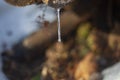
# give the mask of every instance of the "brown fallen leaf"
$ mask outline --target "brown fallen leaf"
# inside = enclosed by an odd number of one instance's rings
[[[75,70],[75,72],[74,76],[75,80],[90,80],[90,77],[92,74],[97,72],[97,64],[95,59],[95,55],[94,54],[90,52],[91,53],[89,53],[84,57],[82,61],[79,62]]]

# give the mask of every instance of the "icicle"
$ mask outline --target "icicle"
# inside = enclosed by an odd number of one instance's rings
[[[61,42],[61,31],[60,18],[60,8],[57,8],[57,12],[58,24],[58,42]]]

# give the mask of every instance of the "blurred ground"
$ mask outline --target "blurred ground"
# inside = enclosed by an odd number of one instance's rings
[[[12,50],[6,51],[4,51],[2,56],[3,58],[4,66],[3,64],[3,69],[5,73],[10,80],[64,80],[109,80],[109,78],[106,78],[107,72],[103,71],[114,64],[119,62],[120,58],[120,15],[117,13],[120,13],[120,5],[119,7],[120,1],[118,0],[97,0],[99,1],[91,0],[92,1],[84,0],[75,0],[75,2],[64,8],[61,13],[61,17],[62,39],[62,43],[57,42],[57,27],[56,29],[57,24],[56,21],[52,23],[46,22],[45,20],[44,25],[44,27],[43,27],[39,30],[33,34],[23,40],[19,43],[13,46]],[[114,77],[112,78],[115,80],[119,80],[119,78],[114,79]],[[117,67],[115,71],[117,71]],[[114,72],[114,68],[113,71],[111,72]]]

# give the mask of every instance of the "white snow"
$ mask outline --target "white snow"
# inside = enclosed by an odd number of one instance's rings
[[[104,70],[103,69],[102,75],[104,76],[103,80],[120,80],[120,62],[119,62],[114,65]]]
[[[3,1],[5,0],[0,0],[0,80],[7,80],[7,79],[3,73],[2,70],[2,61],[1,52],[5,51],[3,50],[11,49],[11,48],[14,44],[19,42],[19,40],[21,40],[23,38],[27,36],[38,29],[39,27],[38,28],[38,23],[36,21],[39,15],[42,15],[43,13],[44,8],[40,8],[40,6],[36,5],[32,5],[24,7],[17,7],[10,5],[5,2]],[[45,14],[45,20],[47,20],[51,22],[55,20],[56,16],[55,15],[55,10],[53,8],[47,7]]]

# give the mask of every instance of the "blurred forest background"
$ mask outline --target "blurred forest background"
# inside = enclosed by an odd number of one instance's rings
[[[10,5],[6,3],[2,0],[0,0],[0,39],[0,80],[57,80],[120,80],[120,50],[120,0],[75,0],[61,9],[61,24],[62,42],[57,42],[57,25],[56,12],[53,8],[43,5],[44,4],[38,5],[31,5],[24,7],[17,7]],[[2,77],[3,73],[9,79],[3,79]]]

